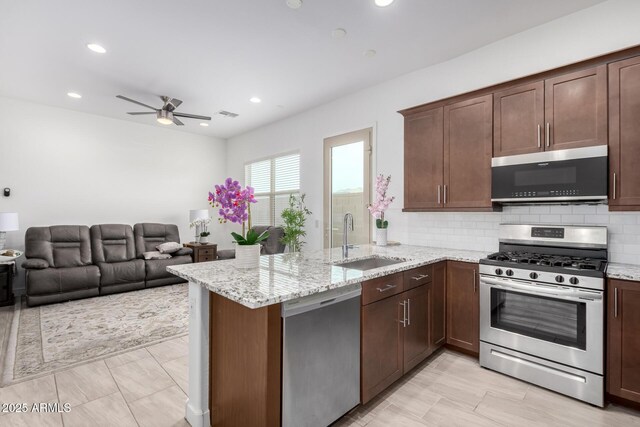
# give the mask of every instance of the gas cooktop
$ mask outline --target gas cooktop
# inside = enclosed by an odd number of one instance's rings
[[[504,252],[498,252],[487,256],[487,259],[502,262],[506,264],[524,264],[518,267],[525,267],[525,265],[531,265],[557,267],[579,270],[587,270],[604,271],[606,266],[606,262],[600,259],[595,259],[587,257],[575,256],[564,256],[531,252],[513,251],[515,252],[508,251]]]

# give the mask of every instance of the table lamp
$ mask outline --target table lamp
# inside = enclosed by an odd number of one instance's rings
[[[0,212],[0,250],[4,249],[6,240],[6,231],[15,231],[19,230],[18,214],[14,212]]]
[[[209,213],[208,209],[201,209],[199,210],[190,210],[190,223],[192,223],[197,220],[202,219],[202,220],[210,218],[209,217]],[[195,237],[194,242],[198,242],[201,230],[201,226],[197,225],[195,228]]]

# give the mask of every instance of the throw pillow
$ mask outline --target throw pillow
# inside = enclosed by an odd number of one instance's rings
[[[163,254],[158,251],[151,251],[143,253],[143,255],[146,260],[157,259],[170,259],[172,255],[168,254]]]
[[[176,252],[182,248],[182,246],[180,243],[172,242],[167,242],[156,246],[156,249],[162,253],[163,254],[170,254]]]

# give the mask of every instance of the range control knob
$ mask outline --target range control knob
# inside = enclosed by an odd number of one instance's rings
[[[569,282],[573,285],[577,285],[579,283],[579,279],[576,277],[571,277],[569,280]]]
[[[495,271],[496,276],[497,275],[501,275],[503,274],[503,270],[499,268],[498,267]]]
[[[564,277],[560,275],[558,275],[555,277],[555,281],[559,283],[565,282],[564,281]]]
[[[538,273],[534,272],[531,272],[529,275],[530,278],[535,280],[536,279],[539,277]]]
[[[509,269],[507,270],[506,271],[506,275],[509,276],[513,276],[514,274],[513,270]]]

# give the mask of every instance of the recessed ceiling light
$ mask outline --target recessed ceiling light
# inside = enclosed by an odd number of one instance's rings
[[[333,30],[331,34],[334,39],[341,39],[345,37],[347,33],[345,29],[341,28],[337,28]]]
[[[202,122],[201,124],[200,122],[200,126],[204,127],[208,127],[210,125],[207,123]]]
[[[286,0],[286,3],[289,8],[294,9],[299,9],[302,5],[303,1],[301,0]]]
[[[92,43],[91,44],[87,44],[87,48],[88,48],[94,52],[104,54],[102,53],[106,53],[106,49],[100,45]]]
[[[67,95],[72,98],[77,99],[83,98],[81,97],[83,96],[75,92],[68,92]]]
[[[250,97],[250,102],[255,103],[261,103],[261,99],[257,97],[252,97],[251,99]]]
[[[374,0],[376,6],[381,7],[386,7],[393,3],[395,1],[393,0]]]
[[[371,49],[364,51],[363,54],[365,57],[370,58],[374,57],[377,53],[375,50]]]

